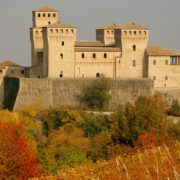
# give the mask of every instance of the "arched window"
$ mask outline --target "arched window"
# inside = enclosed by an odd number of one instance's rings
[[[111,31],[112,34],[114,34],[114,31]]]
[[[63,33],[63,29],[61,29],[61,33]]]
[[[68,33],[68,29],[66,29],[66,33]]]
[[[139,35],[141,35],[141,31],[139,31]]]
[[[109,31],[107,31],[107,34],[109,34]]]
[[[74,31],[75,30],[71,29],[71,32],[74,33]]]
[[[136,35],[136,31],[134,31],[134,35]]]
[[[100,77],[100,73],[96,73],[96,77],[99,78]]]
[[[38,31],[36,29],[36,34],[38,34]]]
[[[65,41],[62,41],[62,45],[63,47],[65,43],[63,42]]]
[[[42,14],[38,13],[38,17],[41,17],[41,15]]]
[[[49,24],[51,24],[50,20],[48,23]]]
[[[43,13],[43,17],[47,16],[45,15],[47,14]]]
[[[144,31],[144,35],[146,35],[146,31]]]
[[[48,17],[51,17],[51,15],[52,14],[48,13]]]
[[[24,70],[21,70],[21,74],[24,74]]]
[[[85,54],[83,52],[81,55],[82,59],[86,58],[85,57]]]
[[[129,34],[132,35],[132,33],[133,32],[129,31]]]
[[[133,51],[136,51],[136,45],[133,45]]]
[[[105,52],[104,54],[104,58],[107,58],[107,54]]]
[[[58,29],[56,29],[56,33],[58,33]]]
[[[133,60],[133,67],[137,66],[136,65],[136,60]]]
[[[127,31],[124,31],[124,34],[127,35]]]
[[[53,33],[53,29],[50,29],[51,33]]]
[[[63,54],[61,52],[60,57],[62,60],[63,58]]]
[[[93,58],[96,58],[96,54],[94,52],[93,54]]]
[[[53,17],[56,17],[56,14],[54,12]]]

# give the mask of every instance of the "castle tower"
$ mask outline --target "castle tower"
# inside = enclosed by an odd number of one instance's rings
[[[105,26],[100,28],[96,29],[96,40],[99,41],[100,41],[106,45],[113,44],[115,43],[115,39],[114,32],[115,34],[115,29],[120,29],[121,27],[119,25],[115,24],[109,24]]]
[[[44,52],[44,57],[43,61],[44,67],[44,77],[74,77],[74,70],[75,66],[74,59],[74,49],[76,38],[76,27],[65,23],[63,22],[60,22],[49,25],[43,28],[43,32]]]
[[[120,61],[117,63],[120,64],[116,66],[116,71],[118,75],[118,77],[127,78],[139,78],[146,77],[147,65],[145,54],[148,43],[149,37],[149,29],[140,25],[134,23],[130,23],[121,27],[121,29],[116,29],[115,32],[115,42],[117,47],[119,47],[122,51],[122,57]]]
[[[33,18],[33,27],[30,28],[31,49],[31,62],[32,66],[35,66],[43,63],[43,44],[42,27],[43,27],[53,23],[57,23],[58,21],[58,11],[54,9],[44,6],[32,12]]]

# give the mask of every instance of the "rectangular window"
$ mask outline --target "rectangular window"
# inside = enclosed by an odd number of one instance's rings
[[[153,76],[153,80],[156,80],[156,76]]]
[[[136,65],[136,60],[133,60],[133,67],[137,66]]]
[[[153,60],[153,65],[156,65],[156,60]]]
[[[85,55],[83,52],[81,56],[82,58],[83,60],[85,56]]]
[[[168,76],[165,76],[165,80],[168,80]]]
[[[171,56],[170,59],[170,64],[172,65],[176,65],[177,63],[177,57],[175,56]]]

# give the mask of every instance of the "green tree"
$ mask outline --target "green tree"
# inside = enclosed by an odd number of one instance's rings
[[[97,78],[90,87],[87,87],[87,88],[83,90],[82,100],[89,108],[95,109],[99,109],[101,110],[105,108],[108,104],[111,97],[109,93],[109,92],[111,85],[111,80],[107,78],[103,77],[99,78]]]
[[[132,146],[134,145],[134,141],[140,136],[148,132],[152,133],[158,136],[159,137],[166,136],[167,130],[167,125],[168,123],[166,117],[166,102],[159,96],[155,96],[151,97],[140,97],[136,100],[134,105],[128,103],[124,106],[120,106],[117,110],[113,115],[114,122],[112,126],[112,137],[113,141],[117,143],[121,143]]]
[[[176,116],[180,116],[180,105],[178,101],[179,100],[173,100],[171,106],[169,110],[169,114]]]

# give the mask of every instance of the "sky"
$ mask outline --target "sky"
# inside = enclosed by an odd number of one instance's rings
[[[180,51],[180,0],[0,0],[0,62],[7,60],[13,61],[23,66],[31,66],[31,49],[29,33],[29,29],[32,25],[32,11],[44,5],[49,6],[59,11],[59,20],[77,26],[77,40],[95,40],[95,29],[102,26],[112,23],[115,23],[121,25],[127,24],[133,22],[150,28],[150,36],[149,45],[156,45],[165,47],[176,51]]]

